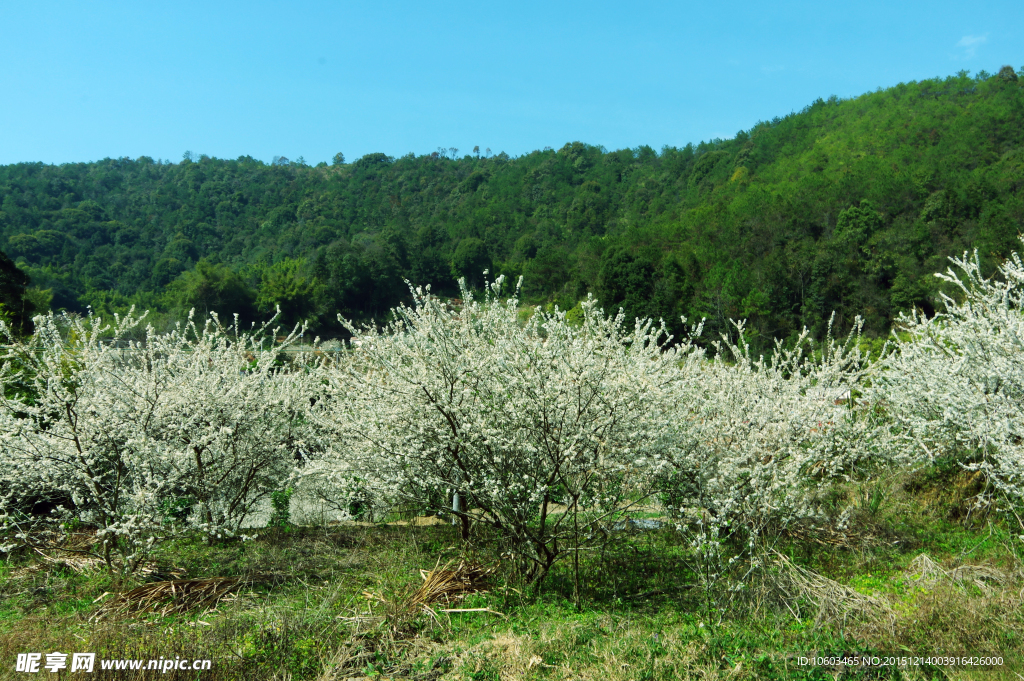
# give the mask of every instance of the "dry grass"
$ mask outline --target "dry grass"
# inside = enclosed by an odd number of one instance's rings
[[[412,595],[409,600],[410,607],[428,606],[440,603],[449,604],[462,599],[469,594],[487,592],[490,579],[496,570],[495,566],[488,567],[476,562],[460,561],[456,567],[450,568],[450,563],[430,571],[421,570],[422,584]]]
[[[495,566],[485,566],[474,561],[460,560],[455,567],[451,567],[451,562],[430,571],[421,570],[422,584],[408,595],[390,599],[376,593],[364,592],[364,596],[372,603],[376,602],[384,606],[384,617],[390,624],[393,631],[398,632],[406,628],[418,615],[425,614],[439,622],[437,612],[495,612],[485,608],[437,608],[431,607],[439,604],[451,606],[471,594],[488,592],[490,578],[496,570]]]
[[[107,569],[107,565],[97,549],[99,542],[94,531],[65,534],[49,532],[32,535],[20,545],[28,557],[35,562],[12,571],[9,576],[13,579],[25,578],[40,573],[47,573],[55,569],[63,569],[79,574],[100,572]],[[169,576],[176,578],[185,577],[185,569],[171,566],[161,566],[151,561],[139,565],[134,572],[135,575],[150,579]],[[120,564],[114,560],[114,567],[118,568]]]
[[[148,626],[133,621],[101,622],[87,626],[76,618],[61,619],[59,627],[46,619],[31,618],[20,622],[17,630],[0,633],[0,655],[4,665],[0,669],[0,679],[31,678],[32,675],[13,674],[13,661],[17,653],[35,651],[94,652],[98,659],[121,659],[154,660],[169,654],[194,659],[213,659],[213,669],[202,673],[202,681],[234,681],[244,677],[245,665],[237,665],[225,657],[225,641],[231,632],[219,631],[211,635],[210,627],[178,627],[173,630]],[[158,677],[163,681],[196,681],[196,673],[172,670],[165,674],[142,670],[101,670],[98,664],[93,673],[82,677],[97,681],[149,681]],[[75,678],[62,674],[52,674],[53,678]],[[38,676],[50,676],[44,672]]]
[[[2,595],[10,596],[0,628],[0,661],[29,650],[94,650],[109,658],[155,658],[168,653],[214,659],[214,669],[201,675],[204,681],[334,680],[368,678],[426,681],[545,679],[624,681],[628,679],[791,679],[802,673],[778,651],[865,648],[884,650],[1001,652],[1009,656],[1022,649],[1024,622],[1020,590],[1024,577],[1015,567],[998,529],[992,542],[974,530],[929,522],[919,534],[901,524],[886,528],[885,511],[905,502],[896,493],[870,524],[854,524],[850,542],[828,532],[784,539],[750,588],[733,599],[731,590],[715,595],[724,612],[710,624],[696,591],[670,587],[693,579],[673,556],[688,549],[670,529],[627,536],[605,556],[586,556],[585,572],[593,581],[581,614],[570,599],[571,577],[564,565],[555,570],[543,593],[532,595],[504,587],[494,567],[462,557],[472,556],[449,526],[383,526],[291,530],[245,543],[175,545],[162,555],[161,581],[142,585],[102,571],[65,569],[24,552],[2,574],[10,581],[29,568],[33,571]],[[288,574],[269,588],[243,589],[251,574]],[[226,575],[207,579],[168,579],[171,563],[189,566],[189,576]],[[947,678],[1018,679],[1010,671],[974,677],[956,671]],[[92,601],[104,591],[123,592],[104,605]],[[910,670],[902,679],[933,678],[925,672]],[[922,540],[910,554],[904,538]],[[748,597],[764,597],[755,609],[743,600]],[[66,555],[47,549],[44,553],[55,560]],[[628,598],[635,591],[658,598]]]
[[[239,577],[215,577],[202,579],[180,579],[149,583],[120,594],[103,605],[93,617],[94,621],[120,616],[126,616],[143,613],[154,613],[160,616],[181,615],[192,612],[206,613],[213,610],[224,597],[241,587],[261,580],[257,578],[244,579]]]
[[[912,575],[912,579],[923,584],[934,584],[941,580],[962,586],[968,583],[973,584],[986,594],[992,593],[995,588],[1009,584],[1010,580],[1010,575],[994,566],[986,564],[973,565],[969,564],[961,565],[948,569],[944,568],[933,560],[926,554],[922,553],[909,564],[908,570]]]
[[[781,553],[773,552],[773,566],[775,570],[771,579],[765,580],[765,587],[777,590],[786,606],[798,621],[802,620],[801,604],[812,606],[815,627],[826,625],[844,626],[851,621],[866,620],[878,623],[894,621],[894,615],[889,604],[878,598],[866,595],[806,568],[795,564]]]
[[[438,653],[445,647],[424,638],[412,638],[399,641],[391,640],[384,642],[371,640],[357,636],[337,648],[334,654],[324,665],[315,681],[338,681],[367,678],[367,667],[381,656],[403,660],[398,663],[377,667],[378,679],[407,679],[411,681],[434,681],[440,679],[451,666],[451,658]]]
[[[843,549],[847,550],[874,547],[880,543],[880,539],[868,530],[855,531],[851,530],[840,530],[830,527],[808,527],[797,525],[788,528],[784,534],[788,539],[813,544],[831,549]]]
[[[1002,655],[1007,665],[1001,670],[983,671],[949,670],[946,676],[952,679],[984,678],[988,681],[999,679],[1020,679],[1015,670],[1024,669],[1020,643],[1024,638],[1024,615],[1021,589],[1015,573],[1007,572],[988,564],[943,566],[926,554],[921,554],[909,563],[905,571],[893,575],[893,580],[908,577],[905,583],[911,588],[901,595],[889,594],[891,620],[883,624],[864,619],[851,626],[847,632],[850,637],[877,650],[909,650],[919,654]]]
[[[603,616],[597,623],[547,623],[535,635],[503,631],[455,655],[453,664],[462,673],[445,678],[483,678],[499,680],[544,679],[586,681],[633,681],[637,679],[710,680],[737,680],[757,677],[741,663],[729,664],[715,658],[706,641],[696,640],[683,626],[670,626],[652,634],[650,622],[626,621]]]
[[[916,595],[909,607],[896,610],[893,624],[884,632],[866,622],[851,629],[851,635],[879,650],[910,650],[928,654],[966,654],[1003,656],[1007,665],[1002,676],[989,676],[986,671],[983,679],[1018,678],[1010,673],[1015,669],[1023,669],[1024,660],[1020,655],[1020,641],[1024,629],[1020,615],[1021,601],[1017,595],[1007,590],[980,597],[966,597],[962,588],[946,582],[938,582],[936,587]]]
[[[102,570],[105,566],[105,562],[92,551],[97,541],[94,533],[79,532],[66,535],[59,535],[51,533],[33,535],[21,545],[36,562],[30,565],[19,568],[10,574],[10,578],[23,578],[41,572],[47,572],[55,568],[62,568],[77,573],[85,573]]]

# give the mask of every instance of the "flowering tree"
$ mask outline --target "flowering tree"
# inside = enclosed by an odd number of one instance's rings
[[[130,331],[142,322],[131,314],[109,326],[97,318],[57,316],[37,317],[35,334],[23,343],[16,342],[4,328],[9,344],[0,373],[5,390],[0,406],[0,446],[6,454],[0,466],[0,491],[5,523],[20,527],[22,539],[31,540],[43,526],[64,527],[75,521],[96,527],[103,557],[111,567],[118,556],[122,569],[133,570],[152,545],[186,527],[213,537],[235,534],[258,502],[280,486],[293,468],[293,450],[301,443],[302,413],[309,403],[297,377],[276,367],[277,349],[265,341],[266,327],[248,335],[220,325],[214,316],[200,329],[191,321],[168,334],[158,334],[147,327],[143,341],[126,340]],[[48,518],[30,514],[27,501],[39,498],[39,490],[62,502]]]
[[[942,294],[942,311],[929,319],[915,311],[898,319],[895,351],[884,358],[872,391],[902,435],[903,458],[912,461],[929,461],[940,455],[954,455],[969,469],[983,471],[995,488],[1019,502],[1024,494],[1024,266],[1016,253],[999,267],[996,277],[983,278],[976,251],[973,257],[950,258],[953,266],[936,276],[955,287],[957,298]]]
[[[677,448],[675,495],[679,511],[686,507],[703,509],[722,522],[741,520],[755,524],[817,515],[814,496],[821,485],[857,474],[857,468],[877,461],[883,451],[876,443],[882,433],[854,399],[868,370],[867,358],[859,351],[856,333],[840,343],[829,337],[819,347],[811,341],[806,331],[788,348],[778,341],[771,357],[752,357],[748,345],[731,343],[723,337],[712,360],[683,367],[687,379],[677,382],[680,416],[689,422],[689,427],[678,432],[683,441]],[[739,338],[743,337],[743,323],[738,323]]]
[[[874,426],[870,411],[855,399],[869,370],[867,358],[860,353],[856,333],[839,343],[829,336],[820,346],[811,341],[806,331],[791,346],[778,343],[770,357],[753,356],[743,340],[743,323],[737,323],[739,344],[722,337],[710,359],[680,364],[681,380],[676,381],[676,423],[670,473],[661,475],[659,482],[666,510],[677,519],[677,528],[690,543],[689,565],[702,589],[706,618],[718,617],[721,595],[743,586],[785,528],[795,521],[822,519],[821,490],[839,480],[869,475],[884,458],[885,431]]]
[[[470,518],[496,529],[507,540],[529,574],[540,578],[567,549],[578,548],[594,525],[645,497],[655,473],[666,466],[673,446],[673,382],[679,378],[677,364],[700,354],[688,344],[666,349],[664,330],[641,322],[629,333],[622,328],[622,317],[607,318],[592,299],[583,304],[583,321],[578,327],[566,321],[564,312],[546,314],[538,309],[524,324],[519,320],[517,296],[500,300],[501,278],[487,286],[481,301],[462,285],[463,306],[456,309],[422,289],[412,289],[413,305],[394,309],[394,321],[382,330],[352,327],[352,353],[326,368],[324,395],[316,420],[329,429],[333,440],[324,458],[309,468],[309,475],[332,477],[340,488],[357,478],[381,496],[413,502],[435,513],[445,513],[454,494],[458,498],[453,511],[468,532]]]
[[[993,280],[982,278],[977,260],[962,257],[941,278],[959,288],[962,300],[944,297],[944,311],[930,320],[916,314],[901,316],[896,348],[873,367],[859,351],[859,335],[814,344],[806,332],[790,345],[778,343],[770,357],[753,357],[744,342],[723,338],[710,358],[693,343],[700,328],[674,345],[662,326],[638,320],[631,330],[587,300],[579,318],[537,310],[524,322],[516,295],[502,300],[500,277],[477,299],[462,283],[464,305],[448,305],[425,289],[412,289],[413,304],[393,309],[393,321],[383,328],[347,326],[354,336],[347,351],[289,368],[281,365],[266,326],[245,334],[212,318],[201,328],[191,321],[166,335],[149,329],[131,341],[142,320],[131,315],[106,326],[96,317],[38,316],[33,337],[20,341],[0,322],[8,344],[0,360],[0,521],[20,528],[23,539],[77,520],[97,527],[105,560],[131,570],[154,543],[187,528],[213,537],[236,534],[257,505],[291,478],[324,494],[355,515],[373,502],[406,502],[436,514],[451,512],[467,534],[473,520],[496,530],[527,573],[540,579],[558,559],[596,540],[604,523],[658,493],[701,548],[715,544],[719,531],[741,529],[753,540],[764,528],[819,515],[818,496],[824,484],[870,474],[877,466],[928,458],[938,451],[967,452],[966,466],[985,471],[997,488],[1016,500],[1024,494],[1020,473],[1024,464],[1024,321],[1024,265],[1015,255]],[[299,451],[307,453],[307,466],[294,466]]]

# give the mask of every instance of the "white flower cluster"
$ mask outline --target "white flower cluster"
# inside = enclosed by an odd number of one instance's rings
[[[41,529],[33,506],[53,509],[47,519],[52,529],[83,521],[98,528],[106,561],[119,556],[124,569],[132,569],[148,548],[187,525],[212,537],[235,534],[256,503],[282,484],[292,469],[294,451],[301,443],[308,393],[296,375],[276,368],[277,348],[263,341],[269,329],[247,334],[223,328],[214,317],[200,329],[191,321],[169,333],[158,334],[148,327],[137,341],[128,339],[142,319],[130,315],[105,326],[99,319],[49,315],[35,318],[36,333],[21,344],[9,337],[0,376],[5,391],[0,401],[0,511],[6,524],[20,527],[24,538]]]
[[[685,525],[694,520],[699,536],[715,537],[741,527],[751,542],[768,525],[817,516],[822,486],[871,473],[880,466],[914,464],[940,453],[958,456],[1014,499],[1024,496],[1024,266],[1015,255],[993,280],[982,278],[978,261],[963,257],[942,278],[960,289],[936,317],[901,316],[894,346],[872,365],[860,351],[859,335],[814,344],[806,334],[765,357],[753,357],[737,323],[739,342],[719,341],[709,354],[695,344],[701,327],[682,340],[669,339],[661,325],[606,316],[591,298],[582,305],[582,323],[538,308],[524,321],[516,294],[503,300],[501,277],[476,298],[463,284],[463,304],[453,306],[423,289],[411,288],[412,304],[394,309],[385,328],[347,326],[354,337],[343,351],[281,365],[267,326],[245,334],[211,320],[201,329],[191,322],[165,335],[149,330],[128,341],[141,319],[130,316],[106,327],[94,318],[38,317],[34,336],[21,343],[10,337],[0,370],[0,522],[37,532],[42,508],[54,510],[46,519],[55,524],[82,521],[97,527],[107,546],[129,566],[157,542],[185,528],[212,536],[235,534],[258,502],[287,485],[308,486],[354,516],[373,505],[450,515],[468,531],[471,521],[492,527],[526,569],[541,576],[560,556],[601,539],[623,513],[657,498]]]
[[[888,451],[882,444],[887,434],[853,398],[870,368],[859,348],[859,338],[854,333],[842,343],[829,337],[818,347],[805,333],[787,349],[778,342],[770,358],[752,356],[748,346],[721,341],[712,360],[684,365],[685,379],[678,382],[678,417],[684,426],[678,434],[676,468],[668,489],[669,505],[682,516],[687,510],[710,515],[717,524],[746,523],[751,530],[768,522],[816,516],[815,494],[822,484],[850,477],[878,464]],[[738,336],[743,337],[743,324],[737,324]]]
[[[996,488],[1018,502],[1024,495],[1024,294],[1024,265],[1016,254],[1001,265],[995,277],[983,278],[976,251],[973,257],[952,258],[954,267],[937,276],[957,289],[957,299],[943,294],[941,311],[929,319],[918,313],[901,316],[898,322],[896,347],[880,362],[869,395],[885,413],[895,431],[902,435],[901,457],[912,461],[931,460],[939,456],[953,456],[968,468],[983,471]]]
[[[463,286],[463,306],[456,308],[421,289],[412,289],[414,304],[395,309],[395,320],[384,330],[352,328],[354,350],[337,361],[322,364],[323,393],[313,417],[329,433],[325,456],[306,469],[305,476],[331,476],[340,491],[350,489],[352,480],[362,481],[376,496],[408,502],[432,513],[444,513],[456,493],[460,498],[453,512],[467,525],[471,516],[497,529],[541,571],[551,564],[570,535],[577,538],[598,519],[647,494],[648,482],[669,463],[675,415],[674,401],[679,362],[690,362],[699,353],[688,344],[666,349],[663,331],[645,322],[625,332],[621,318],[608,319],[591,299],[583,304],[583,322],[578,326],[568,323],[563,312],[545,313],[538,309],[524,324],[518,318],[518,298],[500,299],[501,277],[478,300]]]
[[[701,328],[671,346],[663,328],[640,321],[627,333],[621,316],[609,319],[590,299],[583,304],[583,323],[576,327],[559,311],[548,315],[538,309],[524,325],[517,316],[518,298],[500,299],[500,278],[479,301],[463,288],[464,306],[456,309],[419,288],[413,290],[414,305],[395,310],[395,321],[384,330],[351,328],[355,350],[340,361],[322,365],[324,391],[313,419],[330,433],[323,457],[305,470],[306,477],[331,480],[339,495],[352,490],[354,480],[380,498],[409,501],[430,512],[443,513],[457,494],[454,512],[467,525],[470,517],[495,528],[543,572],[564,550],[584,543],[612,515],[642,504],[658,492],[679,516],[710,514],[718,525],[741,522],[757,528],[767,520],[814,515],[813,493],[822,482],[853,474],[858,465],[885,452],[865,411],[855,407],[852,396],[868,367],[854,336],[816,348],[805,335],[790,350],[778,345],[771,359],[751,357],[749,348],[723,342],[712,360],[693,343]]]

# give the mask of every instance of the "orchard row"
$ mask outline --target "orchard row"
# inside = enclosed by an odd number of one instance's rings
[[[7,548],[85,526],[97,529],[104,558],[111,568],[133,571],[157,544],[189,532],[215,538],[239,535],[258,507],[281,489],[299,489],[353,515],[397,507],[457,518],[467,533],[471,522],[490,526],[525,572],[541,577],[566,552],[585,547],[632,510],[656,508],[703,543],[726,529],[754,538],[766,528],[802,521],[844,523],[821,502],[832,484],[950,456],[987,476],[989,496],[1020,501],[1024,466],[1024,264],[1014,255],[991,280],[982,277],[977,259],[965,256],[940,276],[959,290],[936,316],[905,315],[881,357],[869,361],[858,336],[814,342],[807,333],[767,357],[751,355],[738,322],[734,338],[701,345],[699,323],[683,338],[669,338],[663,324],[606,316],[593,299],[582,304],[582,316],[536,310],[524,321],[516,291],[506,298],[501,278],[454,306],[422,289],[413,289],[411,305],[397,307],[388,326],[355,328],[346,352],[282,354],[302,341],[299,329],[281,341],[270,326],[244,331],[213,318],[158,334],[133,315],[110,320],[51,315],[37,318],[32,338],[8,338],[0,370],[0,516]]]

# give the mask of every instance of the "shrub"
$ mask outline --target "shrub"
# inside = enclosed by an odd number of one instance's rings
[[[501,277],[477,300],[462,281],[463,307],[454,309],[423,289],[412,289],[413,305],[394,309],[394,321],[382,330],[352,327],[352,352],[334,364],[323,363],[325,386],[316,419],[332,439],[325,455],[307,474],[337,479],[339,488],[355,477],[379,497],[410,501],[433,513],[444,514],[457,493],[453,511],[467,532],[471,520],[495,528],[528,574],[541,578],[555,561],[587,540],[596,526],[650,494],[654,474],[667,467],[674,441],[673,383],[681,378],[677,363],[696,361],[700,353],[688,342],[670,349],[663,329],[646,322],[624,330],[622,317],[606,318],[592,298],[583,303],[581,324],[567,323],[564,312],[537,312],[523,323],[517,313],[517,296],[501,299]]]
[[[1017,503],[1024,497],[1024,409],[1024,264],[1016,254],[1002,264],[993,278],[983,278],[976,251],[973,257],[952,258],[953,267],[935,276],[956,287],[957,298],[942,294],[942,310],[930,319],[916,311],[899,317],[894,350],[882,359],[870,394],[883,406],[902,436],[896,443],[906,453],[903,457],[918,461],[933,461],[938,457],[955,457],[965,469],[983,471],[994,488]]]
[[[1,509],[16,508],[41,488],[72,498],[73,506],[57,506],[49,516],[3,516],[9,527],[14,523],[25,541],[74,518],[95,527],[104,559],[111,568],[118,557],[120,569],[133,570],[154,544],[186,529],[201,531],[211,538],[234,535],[258,503],[287,478],[293,466],[293,448],[302,441],[303,409],[308,407],[300,376],[276,367],[277,348],[265,341],[266,327],[247,335],[220,325],[214,316],[201,329],[191,322],[163,335],[148,327],[142,341],[125,340],[143,318],[130,315],[109,325],[94,317],[54,316],[36,317],[36,333],[21,343],[0,325],[10,344],[0,369],[0,382],[30,386],[28,392],[6,391],[0,405],[0,446],[6,454],[0,465]]]

